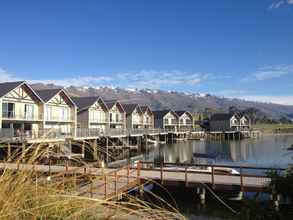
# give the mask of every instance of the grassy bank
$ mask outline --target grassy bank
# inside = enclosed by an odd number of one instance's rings
[[[142,201],[137,197],[130,196],[126,191],[123,195],[124,199],[120,201],[113,199],[105,199],[91,198],[87,196],[80,196],[78,186],[74,184],[77,177],[83,185],[87,180],[87,176],[83,175],[77,176],[72,174],[72,171],[57,173],[43,173],[32,170],[13,170],[5,169],[0,171],[0,219],[36,219],[75,219],[73,220],[82,219],[184,219],[184,217],[175,209],[163,202],[164,206],[158,206]],[[54,146],[47,147],[40,145],[36,146],[32,145],[22,154],[15,155],[10,159],[15,163],[37,164],[41,157],[45,156],[48,152],[54,150]],[[90,178],[105,178],[98,175]],[[95,190],[95,185],[92,189]],[[87,165],[85,163],[82,167]]]
[[[258,123],[254,125],[253,124],[253,128],[259,130],[260,130],[264,133],[286,133],[290,132],[289,133],[293,132],[293,124],[280,124],[282,123],[274,124],[262,123]]]

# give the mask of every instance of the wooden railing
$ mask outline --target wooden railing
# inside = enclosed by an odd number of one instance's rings
[[[233,165],[211,164],[199,164],[177,163],[157,163],[145,161],[140,161],[140,167],[141,171],[155,171],[160,173],[159,178],[162,184],[165,180],[174,180],[174,175],[168,175],[168,173],[176,173],[179,175],[176,177],[177,181],[184,181],[186,186],[190,183],[202,182],[211,184],[214,189],[217,184],[230,185],[236,185],[240,186],[241,191],[245,191],[245,188],[253,187],[260,188],[265,188],[270,181],[270,179],[266,172],[273,171],[277,171],[281,173],[287,169],[282,168],[268,167],[240,166]],[[260,172],[258,175],[256,171]],[[151,175],[148,177],[151,178]]]

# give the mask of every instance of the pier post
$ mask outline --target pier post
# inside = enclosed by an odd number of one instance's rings
[[[92,148],[93,146],[93,158],[96,162],[98,159],[97,144],[97,139],[94,139],[92,144],[93,144]]]
[[[206,189],[204,188],[202,188],[200,194],[200,199],[201,205],[205,205],[205,201],[206,195],[205,196],[206,192]]]
[[[109,139],[110,138],[106,137],[106,164],[108,167],[109,157]]]
[[[7,146],[8,150],[7,148],[7,154],[8,162],[12,161],[11,160],[11,145],[9,142]]]

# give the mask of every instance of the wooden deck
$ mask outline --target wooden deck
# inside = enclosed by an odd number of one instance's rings
[[[50,165],[36,165],[9,163],[0,163],[0,169],[4,169],[41,172],[53,177],[59,176],[64,178],[64,175],[71,175],[75,177],[74,183],[77,195],[87,196],[95,198],[114,199],[120,197],[122,193],[127,191],[149,180],[156,181],[163,185],[183,185],[186,187],[195,187],[203,184],[207,184],[217,190],[224,190],[232,188],[236,186],[243,192],[248,191],[266,191],[271,179],[264,175],[256,175],[244,173],[243,170],[249,169],[266,171],[271,170],[276,168],[263,168],[243,166],[211,165],[205,165],[165,163],[158,167],[152,162],[138,162],[135,166],[131,167],[130,165],[120,168],[98,168],[86,166],[80,167],[72,166]],[[239,173],[234,174],[223,172],[218,173],[220,168],[239,169]],[[88,180],[86,184],[79,184],[78,179],[86,177]],[[210,167],[210,170],[194,168],[195,166]],[[277,168],[280,171],[284,171],[284,169]]]
[[[0,163],[0,169],[18,170],[25,171],[33,171],[37,173],[45,173],[52,179],[60,179],[60,181],[65,182],[65,176],[73,176],[73,184],[75,187],[76,195],[85,196],[93,198],[102,199],[116,199],[120,197],[124,193],[140,184],[139,174],[139,170],[135,169],[130,169],[130,166],[123,167],[118,169],[109,169],[105,168],[85,167],[64,166],[56,165],[36,165],[28,164],[6,163]]]

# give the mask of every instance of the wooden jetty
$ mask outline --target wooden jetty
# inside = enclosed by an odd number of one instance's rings
[[[114,195],[118,197],[117,193],[121,193],[139,185],[141,183],[151,181],[149,180],[156,181],[163,185],[183,185],[186,187],[193,187],[202,186],[202,184],[208,184],[211,188],[219,190],[225,190],[237,186],[243,192],[249,191],[250,192],[267,191],[271,179],[263,174],[249,174],[242,171],[246,170],[269,171],[274,170],[283,171],[286,169],[278,168],[259,167],[247,166],[234,166],[222,165],[189,164],[167,163],[162,163],[158,166],[153,162],[143,162],[139,161],[133,166],[128,165],[121,168],[106,168],[84,167],[71,166],[49,165],[38,165],[7,163],[0,163],[0,169],[6,169],[28,171],[33,170],[37,172],[51,173],[65,173],[89,175],[102,178],[97,178],[86,186],[84,186],[78,190],[82,194],[93,196],[97,193],[97,197],[109,198]],[[223,168],[238,169],[240,172],[235,174],[227,172],[218,172],[216,168]],[[210,167],[210,171],[207,169],[199,170],[194,167]],[[96,188],[95,192],[90,192],[90,187]]]

